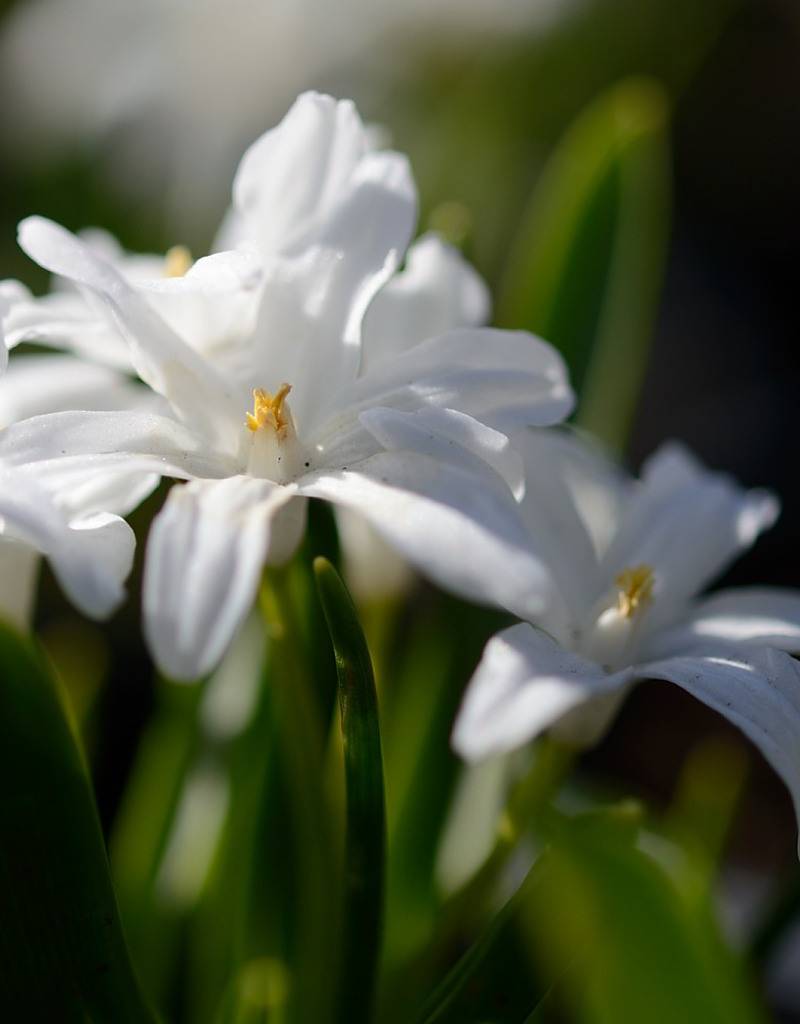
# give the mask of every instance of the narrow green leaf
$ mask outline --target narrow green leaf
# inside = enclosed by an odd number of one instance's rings
[[[260,606],[267,631],[270,654],[267,667],[274,717],[279,795],[285,800],[283,814],[273,814],[281,805],[269,801],[270,816],[262,822],[264,840],[269,846],[270,863],[274,863],[275,848],[284,847],[288,854],[289,877],[283,882],[292,894],[285,961],[290,978],[286,1017],[293,1024],[330,1020],[340,949],[329,937],[338,933],[338,850],[334,843],[333,821],[324,772],[329,709],[315,672],[316,657],[311,645],[322,646],[319,636],[308,635],[308,603],[310,596],[305,586],[305,570],[299,557],[285,567],[266,570],[260,596]]]
[[[339,702],[344,753],[346,790],[346,835],[344,901],[344,937],[342,952],[338,1021],[356,1024],[372,1019],[383,926],[385,841],[385,801],[378,707],[371,660],[352,600],[337,572],[325,558],[316,558],[314,565],[320,595],[336,657]]]
[[[0,624],[0,902],[0,1016],[3,1020],[110,1021],[133,1024],[155,1021],[141,994],[123,935],[100,827],[86,768],[52,673],[36,646]]]
[[[504,963],[509,959],[509,938],[514,929],[514,916],[527,898],[531,887],[544,884],[546,879],[546,860],[535,863],[518,890],[494,916],[484,930],[451,969],[426,1001],[418,1017],[419,1024],[455,1024],[463,1021],[466,1006],[475,1004],[478,992],[484,995],[487,988],[503,984]]]
[[[629,78],[601,95],[578,117],[552,155],[536,187],[512,252],[498,308],[498,320],[503,326],[528,328],[557,346],[567,362],[580,398],[578,422],[618,449],[623,447],[641,388],[662,279],[667,244],[670,170],[666,133],[668,107],[666,95],[657,82]]]

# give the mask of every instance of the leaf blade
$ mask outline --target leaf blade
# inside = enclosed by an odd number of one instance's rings
[[[0,962],[0,1004],[7,1019],[112,1020],[133,1024],[156,1021],[141,993],[123,934],[99,822],[86,767],[52,673],[37,647],[0,623],[0,772],[3,812],[0,816],[0,903],[3,923]]]
[[[382,757],[377,697],[370,655],[350,596],[331,563],[318,557],[313,563],[319,592],[335,653],[346,780],[346,841],[344,895],[345,938],[341,964],[340,1021],[369,1021],[372,1015],[383,926],[386,826]]]

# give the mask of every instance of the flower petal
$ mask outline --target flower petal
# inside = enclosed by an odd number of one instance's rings
[[[416,200],[407,161],[395,153],[367,155],[360,163],[347,192],[319,233],[316,245],[294,259],[274,261],[267,274],[253,344],[252,358],[255,378],[267,376],[264,386],[273,392],[283,380],[293,385],[292,408],[300,431],[310,432],[337,403],[341,390],[356,379],[361,356],[361,327],[366,309],[376,292],[394,271],[410,239],[416,217]]]
[[[504,480],[518,501],[526,491],[522,460],[505,435],[488,427],[471,417],[451,409],[428,407],[411,413],[387,408],[370,409],[362,413],[360,419],[384,449],[395,451],[404,450],[425,454],[478,473],[490,468]]]
[[[19,241],[25,252],[43,267],[91,290],[101,297],[109,308],[114,321],[130,346],[131,358],[142,380],[169,401],[178,414],[220,444],[231,444],[231,425],[239,422],[241,410],[222,379],[209,364],[178,337],[140,295],[131,287],[111,264],[96,254],[88,245],[56,224],[41,217],[29,217],[19,225]]]
[[[428,234],[416,241],[408,250],[405,268],[397,274],[377,293],[366,314],[363,331],[362,375],[384,360],[392,357],[427,339],[439,336],[455,328],[478,326],[488,322],[491,304],[488,289],[479,275],[463,258],[457,249],[448,245],[434,234]]]
[[[0,377],[0,425],[54,411],[76,409],[109,410],[137,407],[144,409],[162,401],[146,388],[136,385],[127,377],[107,367],[89,363],[66,354],[46,355],[15,355],[6,374]],[[95,466],[83,459],[77,460],[59,458],[45,465],[39,461],[31,472],[57,503],[72,518],[98,512],[109,512],[124,516],[138,505],[157,485],[160,476],[154,472],[143,472],[132,467],[115,472],[106,465]],[[58,434],[59,444],[64,439]]]
[[[71,411],[46,414],[18,422],[0,431],[0,459],[14,466],[34,466],[44,474],[50,469],[63,471],[93,467],[97,469],[154,472],[179,477],[219,477],[235,472],[234,463],[204,449],[203,440],[172,419],[141,410],[123,411]]]
[[[800,651],[800,594],[797,590],[765,587],[741,587],[719,591],[697,602],[691,615],[679,625],[662,633],[656,640],[659,657],[715,640],[737,643],[749,643],[779,648],[792,652]]]
[[[615,528],[621,487],[607,460],[579,435],[566,428],[530,429],[514,434],[511,441],[523,460],[525,480],[525,496],[521,504],[521,513],[531,536],[536,538],[541,550],[546,551],[551,572],[558,585],[561,601],[555,604],[545,620],[537,619],[539,626],[570,646],[595,597],[600,551]]]
[[[166,675],[177,680],[194,680],[208,673],[218,663],[253,604],[267,552],[273,518],[297,494],[292,488],[278,486],[267,481],[238,476],[216,481],[198,481],[173,487],[161,512],[154,520],[148,541],[143,592],[145,633],[156,662]]]
[[[123,371],[131,371],[131,361],[127,346],[116,326],[98,312],[76,289],[71,288],[36,297],[17,281],[1,281],[0,286],[0,304],[4,304],[6,310],[1,319],[7,347],[12,348],[26,342],[72,351],[93,361]]]
[[[73,602],[85,613],[97,618],[108,616],[124,599],[123,583],[132,565],[135,537],[129,526],[116,516],[101,514],[69,520],[65,514],[57,509],[45,491],[28,475],[9,467],[0,469],[0,511],[6,535],[25,542],[47,556],[58,580]]]
[[[684,603],[717,576],[734,557],[753,543],[759,534],[774,523],[778,510],[777,500],[766,491],[742,489],[724,474],[708,472],[679,445],[669,444],[662,447],[645,465],[641,483],[630,498],[616,537],[605,557],[603,568],[606,580],[628,567],[645,564],[653,568],[656,580],[655,599],[648,611],[648,628],[669,620]]]
[[[499,605],[521,614],[539,614],[548,606],[551,581],[519,517],[518,506],[502,482],[493,487],[490,477],[480,477],[422,454],[407,452],[382,452],[348,470],[310,475],[298,483],[303,494],[327,499],[360,512],[384,538],[425,575],[442,586],[479,603]]]
[[[71,410],[109,410],[130,408],[152,399],[152,394],[144,388],[136,385],[126,376],[118,373],[108,367],[91,363],[65,354],[43,355],[15,355],[0,380],[0,427],[40,414]]]
[[[675,657],[637,667],[637,674],[642,678],[662,679],[675,683],[734,724],[760,751],[789,789],[797,817],[800,822],[800,685],[800,664],[784,652],[768,648],[737,649],[732,647],[730,651],[723,650],[703,656]]]
[[[452,745],[465,760],[474,761],[521,746],[569,715],[597,700],[615,695],[626,687],[630,679],[627,673],[606,674],[601,667],[563,648],[549,636],[525,622],[499,633],[489,641],[479,665],[469,684],[453,730]]]
[[[182,277],[164,277],[136,278],[127,268],[142,257],[129,257],[120,269],[128,280],[132,282],[166,323],[189,347],[210,360],[218,370],[225,367],[227,358],[234,357],[252,333],[258,312],[262,279],[262,263],[252,246],[238,250],[218,253],[198,259]]]
[[[266,253],[298,251],[306,244],[342,191],[367,149],[365,129],[352,102],[335,100],[329,96],[307,91],[299,97],[280,123],[250,146],[241,161],[233,184],[234,214],[217,243],[218,248],[231,248],[244,239],[255,242]]]
[[[456,330],[421,343],[393,358],[385,360],[341,392],[336,407],[351,414],[374,406],[384,406],[410,411],[429,405],[450,408],[474,417],[494,429],[507,433],[528,425],[544,426],[559,422],[572,410],[573,398],[563,360],[551,346],[526,333],[482,328]]]

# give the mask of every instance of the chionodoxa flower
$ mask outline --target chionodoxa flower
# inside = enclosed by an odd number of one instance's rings
[[[551,728],[571,743],[591,743],[601,734],[635,680],[650,679],[673,682],[731,721],[752,741],[784,781],[800,814],[800,666],[786,651],[800,650],[800,591],[760,587],[731,588],[700,597],[701,591],[777,517],[778,503],[767,491],[744,491],[723,475],[707,472],[679,445],[666,445],[647,461],[640,481],[631,481],[586,443],[555,431],[533,432],[516,440],[529,471],[528,488],[522,507],[538,549],[551,551],[549,566],[560,595],[546,615],[512,626],[491,638],[467,690],[453,733],[454,748],[470,762],[511,750]]]
[[[310,94],[300,99],[281,125],[250,148],[239,170],[223,238],[238,247],[201,259],[177,277],[139,282],[92,244],[41,218],[28,218],[20,227],[20,244],[32,258],[79,289],[84,297],[60,293],[38,303],[23,295],[6,319],[10,341],[40,337],[76,348],[107,339],[110,351],[124,342],[131,366],[161,402],[119,411],[69,411],[31,418],[0,434],[0,457],[29,473],[104,472],[158,473],[191,481],[172,489],[149,537],[144,584],[145,631],[158,663],[173,678],[196,678],[216,664],[253,601],[263,564],[288,558],[303,528],[304,497],[320,497],[357,510],[424,573],[467,596],[492,601],[503,595],[522,613],[540,611],[546,602],[547,575],[524,533],[512,495],[522,496],[522,469],[506,434],[526,424],[544,426],[562,420],[573,404],[563,362],[551,347],[528,334],[471,327],[440,331],[474,317],[475,275],[456,255],[429,238],[410,250],[407,268],[396,273],[416,223],[416,195],[406,160],[394,152],[372,152],[353,105]],[[493,569],[498,563],[509,566],[502,581]],[[456,542],[458,558],[445,554]]]

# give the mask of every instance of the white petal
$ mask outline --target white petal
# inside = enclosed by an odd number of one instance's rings
[[[85,362],[70,355],[16,355],[12,361],[6,374],[0,378],[0,426],[38,414],[62,410],[107,410],[139,407],[144,409],[161,400],[150,391],[107,367]],[[70,459],[59,459],[46,466],[38,462],[34,471],[36,479],[72,517],[103,511],[125,515],[138,505],[158,484],[158,476],[152,472],[132,471],[114,472],[106,465],[96,468],[80,460],[80,466]],[[58,443],[64,439],[59,432]]]
[[[597,560],[606,552],[616,532],[623,509],[633,490],[631,478],[599,445],[594,438],[569,427],[559,429],[529,430],[513,438],[512,443],[518,445],[526,465],[526,474],[539,484],[538,491],[544,488],[546,477],[555,476],[563,484],[569,496],[569,501],[589,537]],[[538,497],[532,492],[530,502],[535,505]]]
[[[557,583],[561,600],[555,604],[545,620],[537,619],[538,624],[569,646],[595,597],[599,569],[598,549],[603,542],[602,534],[616,527],[616,479],[606,474],[607,462],[597,457],[592,447],[565,428],[527,429],[512,436],[512,445],[519,453],[524,464],[525,496],[521,504],[521,512],[531,537],[536,538],[539,549],[545,552],[554,579]]]
[[[519,747],[554,725],[571,713],[600,697],[608,697],[624,688],[629,680],[624,672],[609,676],[598,666],[564,649],[550,637],[526,623],[521,623],[498,634],[489,641],[479,665],[470,682],[455,724],[452,739],[454,749],[465,759],[472,761]]]
[[[522,614],[539,614],[547,607],[552,583],[521,522],[516,502],[502,483],[493,488],[490,481],[421,454],[385,451],[364,461],[353,470],[314,475],[298,482],[302,491],[308,495],[326,498],[361,513],[379,533],[421,572],[440,585],[478,603],[499,605]]]
[[[125,597],[124,583],[132,568],[136,539],[132,530],[123,519],[105,512],[99,512],[70,521],[70,530],[65,549],[50,553],[50,562],[57,577],[74,602],[89,615],[100,618],[106,617],[120,605]],[[86,588],[73,582],[85,573],[91,581],[91,588]]]
[[[274,391],[284,381],[293,384],[292,407],[300,431],[310,432],[338,402],[342,390],[356,379],[361,356],[361,326],[369,301],[394,270],[411,236],[416,216],[413,188],[407,162],[394,153],[368,155],[359,165],[348,191],[320,232],[316,246],[294,259],[275,261],[267,275],[253,343],[253,362],[262,375],[269,375],[263,386]]]
[[[267,566],[280,566],[285,564],[294,554],[304,535],[307,522],[307,499],[297,496],[283,505],[279,505],[271,520],[266,561]]]
[[[71,520],[52,503],[44,490],[26,474],[5,466],[0,473],[0,514],[7,535],[26,542],[47,556],[57,578],[74,603],[87,614],[96,617],[103,617],[111,613],[124,599],[123,583],[131,568],[135,543],[133,532],[124,521],[114,516],[103,514]]]
[[[58,506],[72,518],[108,512],[125,517],[158,487],[160,475],[145,463],[145,468],[137,468],[139,460],[133,459],[130,468],[117,468],[123,460],[112,456],[112,462],[106,462],[102,457],[65,459],[36,464],[32,467],[20,467],[21,472],[31,472]]]
[[[675,683],[734,724],[760,751],[789,789],[797,816],[800,821],[800,716],[800,664],[784,652],[767,648],[741,649],[737,652],[671,658],[637,667],[637,674],[642,678],[662,679]]]
[[[725,475],[706,471],[678,445],[665,445],[646,463],[640,484],[629,501],[616,538],[609,549],[604,562],[605,575],[609,579],[626,568],[646,563],[654,569],[656,580],[653,604],[648,610],[649,626],[669,619],[683,604],[711,581],[743,550],[752,544],[760,532],[772,525],[777,515],[778,507],[773,495],[757,490],[745,491]]]
[[[0,460],[16,466],[35,466],[42,472],[76,470],[82,471],[93,466],[98,469],[153,472],[180,477],[204,476],[213,477],[225,476],[235,471],[231,462],[204,449],[203,441],[174,420],[143,411],[59,412],[35,417],[13,424],[0,432]]]
[[[363,331],[362,375],[383,360],[398,354],[427,339],[438,336],[456,328],[478,326],[487,323],[490,312],[490,299],[487,287],[480,277],[455,248],[446,244],[434,234],[428,234],[416,241],[408,251],[405,268],[391,279],[376,295],[366,314]]]
[[[223,381],[208,363],[179,338],[137,292],[129,285],[112,265],[95,254],[87,245],[58,225],[39,217],[30,217],[19,225],[19,241],[25,252],[45,268],[92,290],[106,302],[116,323],[129,345],[132,359],[138,373],[149,386],[169,400],[178,414],[221,444],[231,443],[231,427],[239,422],[241,411]]]
[[[455,410],[429,407],[409,413],[387,408],[370,409],[362,413],[359,419],[386,450],[406,450],[424,454],[478,473],[485,472],[488,466],[505,481],[518,501],[522,498],[525,488],[522,458],[512,448],[506,435],[487,427],[473,418]]]
[[[135,384],[128,378],[107,367],[87,362],[69,355],[43,355],[15,355],[6,372],[0,379],[0,426],[44,413],[72,410],[108,410],[130,408],[153,397],[148,390]]]
[[[662,633],[655,641],[660,656],[713,640],[719,640],[737,643],[751,643],[778,648],[794,652],[800,651],[800,590],[763,587],[743,587],[722,590],[698,601],[689,617],[677,626]]]
[[[410,411],[428,405],[451,408],[474,417],[494,429],[507,433],[526,425],[544,426],[559,422],[572,410],[573,398],[563,360],[551,346],[526,333],[485,329],[459,329],[420,344],[394,358],[386,360],[342,391],[338,398],[338,408],[352,413],[376,406],[386,406]]]
[[[240,249],[215,253],[196,260],[183,275],[176,277],[158,276],[146,278],[136,282],[146,286],[148,291],[181,296],[195,297],[199,295],[222,297],[241,292],[255,291],[261,283],[262,263],[253,246],[245,246]]]
[[[235,212],[233,221],[217,244],[217,248],[229,248],[243,239],[254,241],[267,253],[286,252],[306,244],[346,184],[367,148],[364,128],[352,102],[336,100],[310,91],[300,96],[278,126],[261,137],[245,153],[235,177],[233,189]]]
[[[368,305],[377,291],[400,261],[412,237],[417,217],[417,197],[413,179],[407,157],[393,152],[369,153],[360,162],[353,176],[348,189],[319,234],[318,247],[341,254],[341,269],[337,277],[340,312],[335,321],[342,323],[345,340],[351,343],[360,342],[362,321]]]
[[[210,358],[219,369],[221,360],[239,348],[252,333],[257,316],[262,278],[262,264],[251,246],[246,249],[219,253],[198,259],[182,277],[161,276],[135,282],[137,287],[172,330],[194,350]]]
[[[98,311],[77,289],[61,290],[35,298],[27,288],[14,281],[2,281],[0,285],[0,301],[4,302],[6,311],[2,318],[2,327],[9,349],[26,342],[71,350],[93,361],[122,370],[131,370],[131,361],[127,346],[116,326],[105,317],[98,315]]]
[[[143,592],[145,633],[155,660],[165,675],[178,680],[194,680],[210,672],[218,663],[253,604],[267,552],[272,518],[295,495],[292,489],[248,477],[240,476],[218,481],[199,481],[173,487],[161,512],[154,520],[148,541]]]

